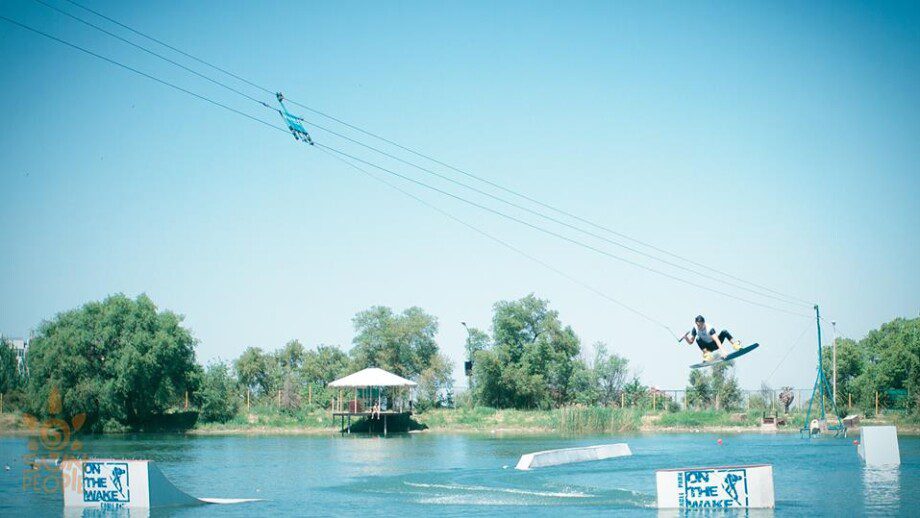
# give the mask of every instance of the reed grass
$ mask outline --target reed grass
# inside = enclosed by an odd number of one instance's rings
[[[643,410],[630,408],[592,407],[564,407],[552,411],[555,431],[563,433],[581,434],[592,433],[608,433],[629,432],[639,430],[642,420]]]

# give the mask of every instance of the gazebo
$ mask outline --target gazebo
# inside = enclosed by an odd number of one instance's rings
[[[418,384],[379,368],[367,368],[331,382],[328,386],[340,390],[333,403],[333,418],[341,417],[343,429],[350,433],[352,416],[359,416],[371,419],[382,419],[384,434],[387,434],[387,416],[411,415],[411,408],[409,404],[410,389]]]

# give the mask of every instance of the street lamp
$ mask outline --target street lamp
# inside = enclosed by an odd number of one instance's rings
[[[471,340],[471,331],[466,322],[461,322],[467,333],[468,360],[464,364],[465,373],[468,379],[468,391],[472,392],[472,375],[473,363],[472,352],[469,347]]]
[[[836,321],[831,321],[833,330],[833,337],[832,360],[832,372],[833,380],[832,378],[833,396],[834,402],[836,405],[837,397],[837,371],[836,352],[837,338]]]

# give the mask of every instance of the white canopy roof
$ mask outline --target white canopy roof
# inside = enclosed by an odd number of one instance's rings
[[[418,384],[379,368],[367,368],[334,381],[329,384],[330,387],[371,387],[400,386],[413,387]]]

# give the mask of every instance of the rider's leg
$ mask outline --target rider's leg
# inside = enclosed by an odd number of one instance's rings
[[[718,350],[718,345],[714,342],[705,342],[698,339],[696,343],[702,352],[703,354],[704,361],[712,361],[713,357],[712,353]]]
[[[734,350],[740,350],[741,346],[740,340],[734,339],[730,332],[726,330],[722,330],[718,336],[720,342],[730,344]]]

